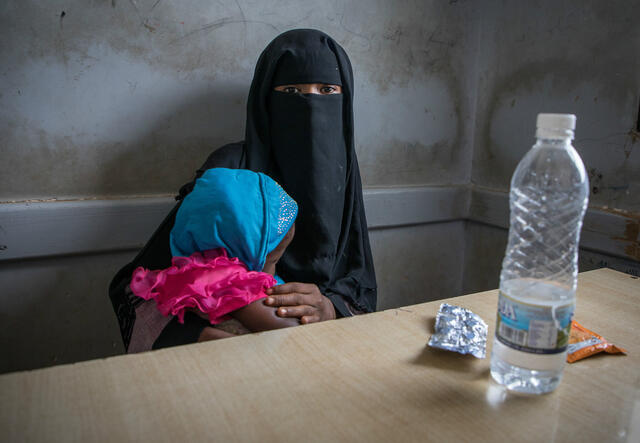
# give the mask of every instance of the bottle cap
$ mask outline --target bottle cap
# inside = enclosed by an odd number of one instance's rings
[[[569,130],[573,131],[575,128],[576,116],[572,114],[550,114],[542,113],[537,115],[537,128],[551,129],[556,130]]]
[[[573,139],[573,132],[575,128],[576,116],[572,114],[546,114],[542,113],[537,115],[537,123],[536,138],[563,139],[568,138]]]

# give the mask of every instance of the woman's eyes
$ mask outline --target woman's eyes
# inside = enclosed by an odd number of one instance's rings
[[[285,93],[290,94],[303,94],[311,93],[330,94],[339,93],[338,87],[329,85],[319,87],[314,93],[314,89],[305,87],[301,88],[294,86],[284,86],[279,88],[278,90]]]
[[[332,86],[324,86],[319,90],[324,94],[330,94],[336,92],[336,88]]]

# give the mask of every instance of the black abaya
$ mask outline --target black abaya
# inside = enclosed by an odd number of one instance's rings
[[[362,196],[361,181],[354,147],[353,132],[353,76],[350,63],[343,49],[326,34],[313,30],[293,30],[280,35],[264,50],[257,64],[248,100],[246,142],[227,145],[214,152],[196,174],[196,179],[207,169],[214,167],[245,168],[266,173],[276,179],[298,203],[300,210],[294,239],[277,266],[277,272],[284,280],[316,284],[322,293],[332,301],[339,315],[348,316],[354,311],[371,313],[376,307],[376,285]],[[127,288],[133,269],[138,266],[154,269],[168,268],[171,258],[168,240],[177,206],[164,221],[137,257],[117,274],[110,285],[110,296],[120,323],[124,343],[128,347],[135,320],[135,308],[140,302],[127,295]],[[183,328],[172,321],[164,330],[154,347],[163,347],[163,343],[178,344],[195,341],[205,324],[195,318]],[[274,86],[297,83],[321,83],[341,85],[342,95],[290,94],[274,91]],[[194,181],[181,189],[179,199],[192,189]]]

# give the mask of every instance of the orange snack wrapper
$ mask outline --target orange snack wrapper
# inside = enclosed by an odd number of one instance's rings
[[[567,362],[572,363],[598,353],[603,352],[612,354],[619,353],[627,354],[626,350],[615,345],[609,342],[601,336],[579,324],[576,320],[572,320],[567,357]]]

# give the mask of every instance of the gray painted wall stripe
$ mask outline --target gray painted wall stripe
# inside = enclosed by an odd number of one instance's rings
[[[168,212],[174,203],[172,198],[141,198],[137,199],[28,203],[0,204],[0,260],[78,253],[139,248],[152,233],[154,229]]]
[[[638,233],[635,238],[630,238],[629,225],[640,223],[637,219],[617,213],[590,208],[585,215],[580,244],[582,248],[640,262],[640,250]],[[509,227],[509,193],[475,187],[472,192],[468,219],[474,221],[506,229]]]
[[[5,260],[67,254],[129,249],[136,249],[142,246],[176,202],[171,197],[158,198],[139,198],[115,200],[91,200],[60,202],[28,203],[12,203],[0,204],[0,260]],[[370,189],[363,191],[369,227],[373,229],[396,226],[463,219],[468,209],[468,190],[464,187],[451,186],[447,187],[425,187]]]
[[[171,197],[156,198],[139,198],[115,200],[95,200],[36,203],[10,203],[0,204],[0,260],[11,260],[56,255],[134,249],[141,247],[175,203]],[[475,187],[459,186],[420,187],[366,189],[363,193],[369,228],[380,229],[398,226],[460,220],[468,220],[508,229],[508,193]],[[627,229],[630,219],[622,215],[591,209],[586,214],[581,240],[581,247],[607,254],[634,260],[639,260],[629,253],[640,239],[629,239]]]
[[[389,188],[367,189],[363,192],[368,227],[372,229],[415,224],[450,221],[464,219],[468,211],[470,193],[466,186],[446,186],[428,187]]]

